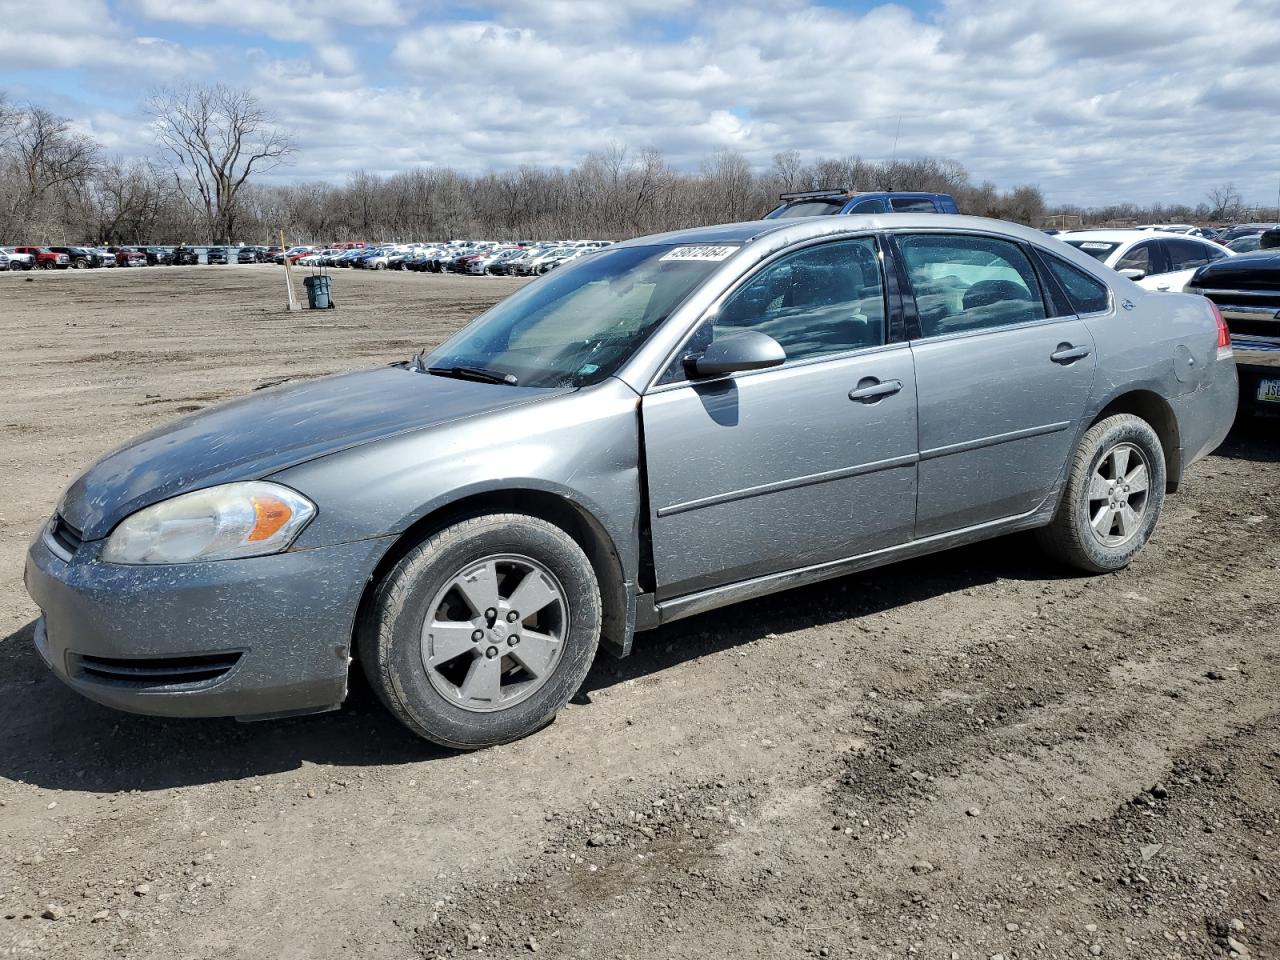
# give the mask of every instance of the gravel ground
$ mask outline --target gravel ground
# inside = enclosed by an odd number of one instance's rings
[[[1280,957],[1280,662],[1274,585],[1280,565],[1274,424],[1244,423],[1169,502],[1154,541],[1128,571],[1080,579],[1043,561],[1027,537],[1007,538],[739,606],[642,635],[628,661],[601,658],[580,695],[552,726],[520,743],[462,756],[419,743],[383,712],[360,681],[339,713],[259,724],[161,720],[117,714],[82,700],[46,674],[30,646],[34,608],[20,584],[24,545],[75,472],[110,447],[169,418],[269,383],[400,359],[520,285],[516,280],[338,272],[333,313],[284,313],[278,270],[230,266],[0,276],[0,375],[6,387],[0,439],[0,957],[277,958],[589,957],[1120,958]]]

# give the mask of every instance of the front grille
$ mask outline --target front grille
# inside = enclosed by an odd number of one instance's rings
[[[74,556],[82,545],[83,541],[81,533],[67,522],[60,516],[55,516],[50,528],[50,538],[69,555]]]
[[[175,688],[182,689],[211,683],[227,675],[240,660],[242,653],[236,652],[165,658],[111,658],[77,654],[72,655],[75,671],[80,679],[132,689]]]

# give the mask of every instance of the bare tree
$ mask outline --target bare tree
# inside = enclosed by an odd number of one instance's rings
[[[52,236],[68,202],[93,174],[98,163],[100,147],[92,138],[74,131],[69,121],[33,104],[18,108],[0,102],[0,152],[7,161],[7,188],[3,221],[0,225],[6,233],[33,232],[43,236]]]
[[[1243,199],[1232,182],[1213,187],[1206,196],[1210,209],[1210,219],[1219,220],[1233,219],[1237,216]]]
[[[135,243],[154,241],[164,210],[175,201],[172,186],[166,187],[162,172],[142,161],[125,162],[117,159],[103,165],[94,177],[86,183],[79,195],[81,214],[86,233],[101,243]]]
[[[283,163],[295,150],[290,134],[282,130],[250,91],[222,86],[192,86],[175,89],[162,88],[151,95],[146,105],[154,121],[157,140],[171,168],[175,181],[197,209],[203,212],[213,238],[226,241],[233,239],[238,194],[252,174],[265,172]]]
[[[20,111],[14,105],[10,103],[4,91],[0,91],[0,152],[10,145],[17,129],[20,117]]]
[[[804,169],[800,152],[795,150],[789,150],[774,153],[771,172],[781,190],[785,192],[797,190]]]

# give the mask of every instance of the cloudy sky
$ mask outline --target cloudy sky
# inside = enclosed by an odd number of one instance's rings
[[[660,149],[674,166],[695,170],[701,157],[722,146],[737,149],[762,168],[778,150],[798,150],[806,159],[853,154],[879,159],[920,154],[958,158],[978,180],[1039,184],[1051,202],[1200,201],[1212,186],[1231,181],[1250,201],[1273,204],[1280,181],[1280,0],[826,0],[471,0],[0,0],[0,89],[65,114],[120,155],[145,153],[151,138],[138,104],[155,84],[220,81],[254,88],[298,136],[297,161],[276,176],[340,180],[354,170],[386,172],[435,163],[474,171],[530,164],[567,165],[609,142]]]

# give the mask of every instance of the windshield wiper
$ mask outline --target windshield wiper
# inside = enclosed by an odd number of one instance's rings
[[[518,385],[518,380],[512,373],[501,374],[482,368],[462,366],[449,366],[447,367],[430,367],[426,369],[428,373],[439,376],[444,376],[512,386]]]

